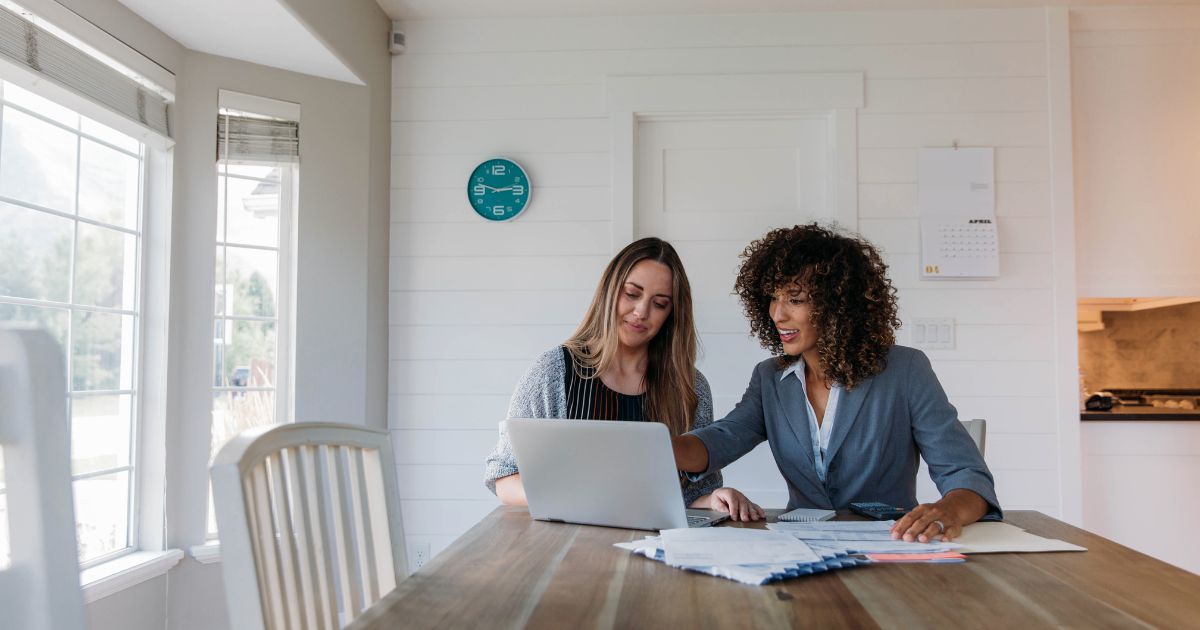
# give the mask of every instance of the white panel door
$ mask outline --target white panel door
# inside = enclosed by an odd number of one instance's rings
[[[769,356],[748,333],[749,328],[733,290],[741,250],[770,229],[814,220],[831,221],[835,212],[834,133],[830,115],[817,114],[797,117],[697,120],[642,120],[637,130],[634,237],[658,236],[671,242],[681,256],[692,286],[696,319],[702,344],[698,365],[712,385],[716,418],[721,419],[740,400],[755,364]],[[786,486],[765,443],[724,471],[726,485],[738,488],[765,507],[785,507],[787,500]]]

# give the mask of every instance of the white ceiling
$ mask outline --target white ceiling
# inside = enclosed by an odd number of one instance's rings
[[[1148,4],[1143,0],[502,0],[377,0],[378,4],[395,20],[420,19],[513,17],[560,17],[725,14],[776,12],[935,9],[1000,8],[1017,8],[1049,6],[1091,6]],[[1197,4],[1197,0],[1168,0],[1157,4]]]
[[[122,4],[189,49],[311,75],[359,84],[360,80],[293,15],[276,0],[117,0]]]

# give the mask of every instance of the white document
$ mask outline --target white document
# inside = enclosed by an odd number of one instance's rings
[[[653,550],[662,548],[661,538],[656,536],[648,536],[642,540],[619,543],[613,543],[616,547],[630,551],[637,552],[645,550]]]
[[[835,542],[858,541],[880,541],[895,542],[892,538],[890,532],[868,531],[841,531],[819,530],[779,530],[771,528],[769,523],[768,528],[778,531],[786,531],[802,541],[826,541]]]
[[[844,533],[849,532],[877,532],[889,533],[895,523],[894,519],[885,521],[828,521],[808,523],[788,523],[782,522],[766,524],[768,530],[794,532],[810,532],[819,531]]]
[[[961,535],[953,541],[963,546],[959,551],[966,554],[977,553],[1025,552],[1078,551],[1086,551],[1086,548],[1059,540],[1040,537],[1007,523],[999,522],[977,522],[965,527]]]
[[[674,566],[708,566],[762,564],[797,564],[818,562],[822,559],[805,544],[788,533],[753,529],[723,528],[683,528],[663,530],[661,535],[665,552],[665,563]]]
[[[949,551],[963,551],[960,544],[954,543],[935,542],[931,543],[905,542],[901,540],[894,541],[850,541],[838,543],[847,549],[849,553],[894,553],[898,554],[911,553],[939,553]]]

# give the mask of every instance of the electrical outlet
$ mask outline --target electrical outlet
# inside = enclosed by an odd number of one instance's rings
[[[410,570],[414,572],[421,568],[430,558],[430,543],[426,542],[414,542],[409,544],[408,551]]]
[[[913,318],[911,325],[911,343],[914,347],[925,350],[955,350],[955,320],[951,318]]]

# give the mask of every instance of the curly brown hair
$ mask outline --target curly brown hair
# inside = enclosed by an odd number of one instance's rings
[[[735,284],[753,335],[757,336],[762,346],[777,356],[782,367],[796,362],[800,357],[786,355],[770,311],[771,295],[795,284],[807,292],[811,305],[811,321],[818,331],[817,351],[827,377],[848,390],[885,369],[887,353],[895,342],[895,330],[900,327],[896,291],[886,273],[887,266],[874,246],[859,236],[813,223],[773,230],[747,246],[740,256],[743,260]]]

